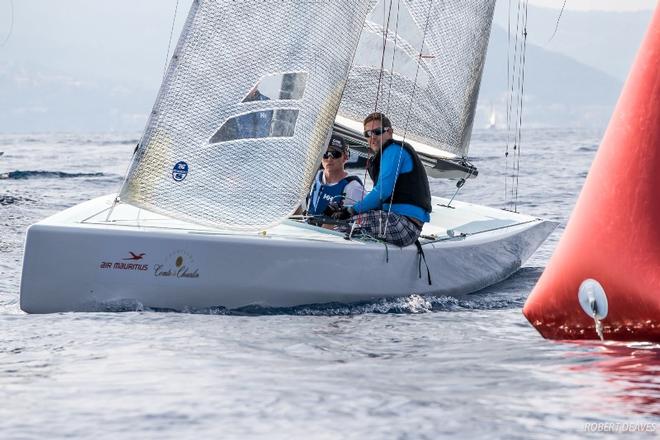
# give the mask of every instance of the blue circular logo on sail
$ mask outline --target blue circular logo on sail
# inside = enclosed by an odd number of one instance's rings
[[[189,168],[187,163],[184,161],[180,161],[174,165],[174,167],[172,171],[172,175],[173,179],[177,182],[179,182],[183,181],[186,177],[188,173]]]

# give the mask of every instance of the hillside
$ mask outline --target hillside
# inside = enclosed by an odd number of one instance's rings
[[[139,131],[143,129],[162,77],[175,2],[151,0],[118,0],[108,3],[90,2],[86,0],[22,0],[15,3],[14,30],[7,44],[0,49],[0,132],[99,131]],[[551,43],[546,43],[554,28],[558,11],[530,7],[526,80],[525,125],[557,126],[572,125],[601,127],[606,124],[631,61],[650,17],[650,12],[628,13],[592,13],[565,11],[557,34]],[[485,126],[492,106],[498,114],[498,125],[503,124],[506,92],[506,2],[498,2],[475,126]],[[179,6],[173,41],[186,15],[191,0],[184,0]]]

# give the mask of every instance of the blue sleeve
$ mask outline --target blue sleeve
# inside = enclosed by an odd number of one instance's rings
[[[392,145],[384,151],[381,161],[380,173],[377,184],[373,188],[364,198],[361,202],[354,204],[353,208],[356,213],[362,213],[374,209],[381,209],[383,201],[388,199],[392,195],[398,172],[397,168],[403,173],[411,171],[413,167],[412,157],[401,145]]]

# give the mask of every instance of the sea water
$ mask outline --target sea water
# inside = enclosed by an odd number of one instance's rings
[[[378,439],[454,438],[555,439],[600,437],[653,438],[660,432],[660,348],[651,344],[546,341],[523,318],[521,308],[557,244],[598,147],[603,132],[565,129],[525,130],[519,148],[501,131],[475,131],[470,152],[480,176],[467,182],[456,199],[493,206],[515,208],[521,212],[560,222],[559,227],[515,276],[484,291],[460,298],[410,296],[355,305],[304,306],[286,309],[251,308],[213,313],[161,313],[141,310],[118,313],[70,313],[28,316],[19,310],[19,287],[25,227],[51,214],[91,198],[118,191],[139,134],[55,135],[0,135],[0,235],[0,439],[80,438],[113,439],[249,438]],[[431,179],[433,194],[450,198],[456,189],[454,182]],[[519,164],[517,185],[508,177]]]

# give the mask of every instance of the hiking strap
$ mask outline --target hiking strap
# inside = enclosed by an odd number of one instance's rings
[[[427,270],[428,285],[432,285],[430,270],[428,266],[422,246],[418,239],[414,242],[417,248],[418,258],[418,275],[420,279],[422,278],[421,265],[423,260]]]

